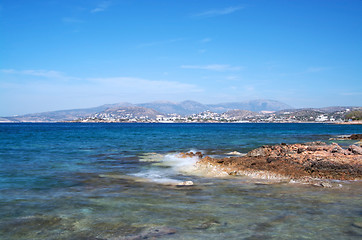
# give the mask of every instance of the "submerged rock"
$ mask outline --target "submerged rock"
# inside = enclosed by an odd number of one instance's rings
[[[163,236],[167,235],[171,235],[176,233],[176,231],[175,229],[164,226],[159,226],[161,227],[151,227],[144,230],[140,233],[135,235],[117,238],[112,238],[112,240],[132,240],[151,239],[156,239]]]
[[[195,229],[202,230],[208,229],[214,226],[217,226],[222,224],[219,221],[215,220],[209,220],[205,222],[204,222],[196,227],[195,228]]]
[[[314,184],[313,185],[315,186],[327,188],[332,188],[333,186],[331,183],[322,181]]]
[[[362,229],[362,222],[359,222],[357,221],[351,224],[353,227],[354,227]]]
[[[331,140],[362,140],[362,134],[352,134],[350,135],[344,135],[332,138],[329,139]]]

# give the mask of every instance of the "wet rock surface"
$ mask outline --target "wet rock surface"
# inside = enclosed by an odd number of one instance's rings
[[[362,134],[353,134],[349,135],[345,135],[337,137],[331,138],[329,139],[332,140],[362,140]]]
[[[192,153],[194,152],[185,152],[187,153],[180,152],[178,156],[182,158],[195,157],[202,158],[203,156],[204,155],[200,152]]]
[[[362,140],[362,134],[352,134],[349,138],[349,139],[354,140]]]
[[[322,142],[311,142],[300,144],[287,144],[283,143],[278,145],[266,145],[251,151],[245,156],[239,157],[232,157],[219,159],[213,158],[207,156],[199,159],[198,164],[205,164],[217,167],[222,171],[226,171],[231,175],[253,175],[249,173],[261,173],[292,179],[314,178],[325,179],[348,180],[362,180],[362,147],[356,145],[352,145],[345,149],[335,143],[329,144]]]

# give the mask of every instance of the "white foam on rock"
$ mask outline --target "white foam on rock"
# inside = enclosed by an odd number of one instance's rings
[[[145,162],[151,162],[151,168],[144,171],[139,172],[131,175],[139,179],[144,179],[145,181],[149,181],[161,184],[172,185],[178,185],[185,181],[176,179],[178,174],[196,175],[198,168],[196,164],[199,159],[198,157],[183,157],[178,153],[166,154],[164,155],[156,153],[147,153],[140,156],[140,161]],[[202,152],[193,149],[188,152]]]
[[[245,153],[241,153],[237,151],[233,151],[225,154],[228,155],[233,155],[240,156],[244,156],[247,154]]]
[[[149,170],[133,174],[132,175],[140,179],[144,179],[145,181],[149,181],[161,184],[172,185],[177,185],[180,181],[181,180],[174,179],[169,176],[166,171],[156,170],[158,169],[151,169],[153,170]]]
[[[190,174],[196,170],[196,162],[200,159],[197,157],[182,157],[178,154],[166,154],[161,164],[167,166],[171,167],[174,171],[183,173],[187,173]]]

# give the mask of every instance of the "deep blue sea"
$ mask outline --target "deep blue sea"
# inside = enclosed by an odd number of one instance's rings
[[[324,188],[308,185],[287,183],[269,184],[241,176],[217,178],[203,176],[192,171],[194,160],[178,158],[178,152],[199,151],[212,156],[226,156],[231,152],[245,153],[252,149],[266,144],[295,143],[314,141],[330,141],[331,137],[362,132],[362,125],[299,124],[194,124],[76,123],[2,123],[0,127],[0,239],[362,239],[362,182],[339,182],[339,188]],[[175,187],[173,183],[192,180],[195,186],[185,187]],[[336,141],[341,145],[353,144],[353,141]]]

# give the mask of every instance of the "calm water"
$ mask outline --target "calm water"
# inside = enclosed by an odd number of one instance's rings
[[[245,153],[253,148],[266,144],[306,142],[319,140],[326,141],[332,136],[356,133],[362,133],[362,126],[315,124],[75,124],[0,124],[0,239],[191,239],[362,239],[362,186],[360,182],[340,182],[341,188],[322,188],[306,185],[284,183],[268,185],[245,177],[211,178],[203,177],[192,170],[194,159],[179,159],[176,154],[182,151],[201,151],[208,155],[221,156],[233,151]],[[190,187],[176,187],[168,184],[190,180],[196,184]],[[354,142],[347,141],[340,144],[350,144]]]

